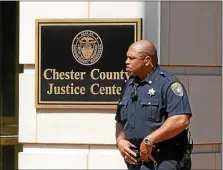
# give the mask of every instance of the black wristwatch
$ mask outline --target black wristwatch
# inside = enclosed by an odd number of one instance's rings
[[[143,141],[145,145],[152,147],[156,147],[152,144],[154,143],[150,140],[151,139],[145,138]]]

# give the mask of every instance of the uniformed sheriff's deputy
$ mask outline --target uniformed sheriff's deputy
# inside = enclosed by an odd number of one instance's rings
[[[180,147],[185,143],[187,139],[184,132],[190,122],[190,118],[192,115],[191,110],[185,88],[179,80],[173,75],[161,69],[157,63],[157,52],[155,46],[149,41],[141,40],[132,44],[129,48],[127,53],[126,68],[130,75],[131,75],[124,85],[123,90],[115,118],[117,122],[116,127],[116,136],[117,142],[116,144],[128,167],[128,169],[142,169],[175,170],[179,169],[179,163],[182,157],[183,152]]]

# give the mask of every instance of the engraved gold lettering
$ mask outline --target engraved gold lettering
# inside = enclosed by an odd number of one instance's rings
[[[56,69],[53,69],[53,79],[59,79],[59,73],[54,70]]]
[[[92,84],[90,88],[90,90],[93,95],[96,95],[100,92],[95,93],[97,92],[94,92],[94,86],[100,87],[99,86],[99,84]]]
[[[70,76],[69,77],[69,73],[71,73],[72,72],[65,72],[65,79],[68,80],[69,80]]]
[[[95,78],[94,73],[95,71],[99,72],[99,69],[93,69],[90,74],[91,78],[94,80],[100,79],[98,78],[100,77]]]
[[[76,79],[74,77],[74,72],[75,71],[71,70],[70,75],[70,79],[72,80]]]
[[[46,69],[43,74],[43,77],[47,80],[84,80],[84,75],[87,73],[85,72],[75,72],[72,70],[69,72],[59,72],[55,70],[57,69]]]
[[[49,91],[48,89],[47,94],[51,95],[53,91],[53,84],[49,84],[50,86]]]
[[[46,69],[44,72],[44,78],[48,80],[52,79],[52,77],[47,77],[47,73],[48,71],[52,72],[52,69]]]
[[[60,72],[59,76],[61,81],[62,80],[64,79],[64,72]]]
[[[116,87],[115,83],[113,86],[108,86],[104,87],[102,86],[101,88],[99,84],[95,83],[96,84],[92,84],[90,88],[91,93],[94,95],[99,95],[97,94],[104,95],[116,95],[116,94],[120,95],[121,93],[121,87]]]
[[[49,89],[47,90],[47,94],[50,95],[54,94],[55,95],[60,95],[58,94],[63,95],[69,94],[74,95],[80,95],[78,94],[84,95],[86,91],[86,88],[83,86],[79,87],[81,86],[74,86],[74,84],[73,83],[65,85],[66,86],[55,86],[54,83],[50,83],[49,85]]]
[[[94,80],[99,80],[97,79],[104,80],[121,80],[128,79],[129,77],[128,73],[123,71],[122,69],[120,72],[100,72],[100,70],[98,69],[93,69],[90,73],[90,77]]]
[[[124,72],[126,76],[127,79],[129,79],[130,75],[129,76],[128,72]]]
[[[60,94],[66,94],[66,88],[63,86],[62,85]]]

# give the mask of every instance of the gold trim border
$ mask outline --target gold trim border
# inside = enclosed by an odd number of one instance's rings
[[[35,107],[38,108],[66,108],[87,109],[116,109],[118,101],[116,102],[84,102],[79,102],[51,101],[40,101],[41,97],[40,93],[41,89],[41,80],[39,74],[40,69],[41,71],[41,64],[40,66],[41,60],[40,62],[41,58],[39,55],[41,54],[41,44],[40,46],[41,38],[41,26],[66,25],[134,25],[134,40],[136,41],[141,39],[142,37],[142,19],[140,18],[107,18],[109,19],[103,18],[90,18],[86,19],[36,19],[35,22],[35,76]],[[82,105],[73,105],[76,104],[82,104],[80,103],[85,103]],[[102,104],[100,105],[91,105],[93,104]],[[61,103],[57,105],[56,103]],[[62,104],[62,103],[66,103],[67,104]]]
[[[19,143],[18,140],[18,136],[14,137],[1,137],[0,135],[0,146],[3,145],[17,145]]]

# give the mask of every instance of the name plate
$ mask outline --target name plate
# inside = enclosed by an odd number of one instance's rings
[[[76,19],[47,20],[41,19],[36,20],[36,62],[35,66],[36,74],[36,108],[82,108],[86,109],[90,108],[101,109],[115,109],[120,97],[124,81],[129,78],[129,76],[125,69],[126,54],[129,47],[133,42],[141,39],[141,19],[137,18],[133,19],[84,19],[80,20]]]

